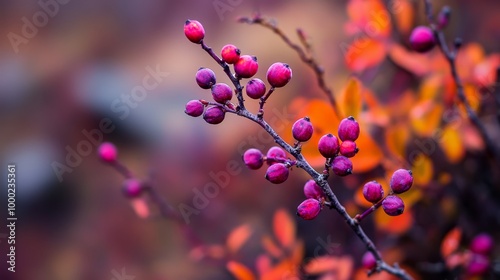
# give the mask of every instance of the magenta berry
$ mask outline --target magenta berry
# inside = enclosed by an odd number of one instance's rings
[[[286,181],[289,175],[289,170],[287,165],[283,163],[277,163],[268,167],[265,177],[267,180],[274,184],[280,184]]]
[[[359,137],[360,130],[358,122],[354,119],[355,118],[351,116],[349,117],[344,119],[340,122],[338,130],[338,135],[340,139],[340,140],[345,141],[347,140],[354,141]]]
[[[410,170],[402,169],[397,169],[393,174],[390,181],[390,186],[393,192],[397,194],[403,193],[407,191],[411,188],[413,182],[413,178],[412,173]]]
[[[252,149],[249,149],[244,153],[243,158],[245,165],[250,169],[255,170],[261,168],[264,162],[262,152],[259,150],[254,148],[250,148]]]
[[[276,88],[285,86],[291,79],[292,77],[292,71],[289,65],[285,63],[278,62],[273,64],[269,67],[269,68],[266,76],[268,81],[271,86]]]
[[[466,270],[468,275],[471,276],[481,276],[485,274],[488,270],[490,265],[489,260],[486,256],[479,254],[472,254],[472,258],[471,258]]]
[[[221,56],[224,61],[229,64],[233,64],[237,62],[239,60],[241,51],[235,46],[231,44],[228,44],[223,47],[221,51]]]
[[[115,145],[109,142],[104,142],[99,146],[98,151],[98,155],[101,160],[107,163],[112,163],[116,162],[117,158],[117,150]]]
[[[422,53],[426,52],[432,49],[436,43],[432,29],[426,26],[419,26],[415,28],[414,28],[411,34],[409,39],[411,48],[416,51]]]
[[[323,197],[323,192],[321,188],[315,181],[311,179],[306,182],[303,189],[304,190],[304,194],[306,198],[310,198],[319,199]]]
[[[337,137],[331,134],[327,134],[323,136],[319,139],[318,145],[318,149],[321,155],[326,158],[332,158],[336,156],[338,154],[339,150],[339,142]]]
[[[258,99],[262,97],[266,92],[266,87],[265,83],[261,80],[257,78],[256,78],[249,80],[249,81],[246,86],[246,92],[249,97],[253,99]]]
[[[215,74],[211,69],[202,67],[197,71],[196,76],[196,81],[199,86],[204,89],[210,89],[216,82],[216,78]]]
[[[470,245],[470,250],[475,253],[485,255],[487,255],[492,251],[494,243],[493,239],[489,234],[483,233],[476,236],[475,236]]]
[[[279,159],[285,160],[286,158],[286,152],[282,148],[277,146],[272,146],[268,151],[266,155],[268,164],[271,165],[280,161],[276,160]]]
[[[223,104],[224,104],[232,98],[233,94],[233,92],[230,86],[224,83],[218,83],[214,85],[213,85],[211,89],[213,99],[217,102]]]
[[[195,20],[187,20],[185,23],[184,28],[184,32],[186,37],[192,42],[198,44],[200,44],[204,38],[205,34],[205,31],[202,24],[199,22]]]
[[[347,141],[343,141],[340,146],[340,154],[344,156],[349,158],[355,156],[359,150],[358,149],[355,142],[354,141],[346,140]]]
[[[346,176],[353,173],[352,172],[353,167],[352,163],[349,158],[348,158],[344,156],[338,156],[333,159],[333,160],[331,164],[332,170],[336,175],[341,176]]]
[[[404,211],[405,206],[403,200],[399,197],[395,195],[388,195],[382,202],[382,207],[385,213],[390,216],[397,216],[403,213]]]
[[[234,65],[234,70],[237,76],[241,78],[250,78],[256,74],[258,70],[258,66],[257,57],[248,55],[241,55],[239,59]]]
[[[377,263],[376,260],[376,259],[372,252],[368,251],[363,255],[362,260],[362,266],[366,269],[371,270],[375,268]]]
[[[441,10],[439,14],[438,13],[437,24],[438,28],[441,29],[445,28],[448,24],[450,19],[451,11],[450,7],[448,6],[444,6]]]
[[[212,124],[218,124],[222,122],[224,120],[225,116],[225,111],[221,108],[218,106],[213,106],[208,108],[207,109],[203,114],[203,118],[207,123]]]
[[[375,203],[379,201],[383,198],[384,194],[384,191],[382,187],[379,183],[375,181],[370,181],[372,182],[367,182],[363,187],[363,195],[366,200],[370,202]]]
[[[198,117],[202,115],[204,110],[204,105],[198,100],[192,100],[188,102],[185,107],[185,113],[190,116],[194,117]]]
[[[297,215],[302,218],[306,220],[311,220],[317,217],[319,213],[321,210],[321,204],[318,200],[313,198],[311,198],[304,200],[297,208]]]
[[[292,129],[292,133],[294,138],[298,141],[303,142],[307,141],[312,137],[313,131],[313,127],[308,117],[304,117],[304,118],[298,120],[293,124]]]
[[[132,198],[138,197],[141,193],[143,189],[142,185],[140,181],[136,179],[129,179],[125,181],[123,187],[123,192],[127,197]]]

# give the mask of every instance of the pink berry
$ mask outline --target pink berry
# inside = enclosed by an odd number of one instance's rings
[[[269,67],[269,68],[266,76],[268,81],[271,86],[276,88],[285,86],[291,79],[292,77],[292,71],[289,65],[285,63],[278,62],[273,64]]]
[[[359,150],[357,147],[355,142],[354,141],[346,140],[347,141],[343,141],[340,146],[340,154],[344,156],[349,158],[355,156]]]
[[[319,139],[318,145],[318,149],[321,155],[326,158],[332,158],[336,156],[338,154],[339,150],[339,142],[337,137],[331,134],[327,134],[323,136]]]
[[[276,159],[280,159],[284,160],[288,157],[286,157],[286,152],[282,148],[277,146],[272,146],[268,151],[266,155],[267,159],[267,163],[270,165],[274,164],[278,162],[280,162]]]
[[[206,109],[203,115],[203,118],[207,123],[212,124],[218,124],[222,122],[224,120],[225,116],[225,111],[221,108],[218,106],[213,106]]]
[[[256,170],[262,167],[263,163],[264,163],[263,156],[262,152],[259,150],[254,148],[250,148],[252,149],[249,149],[244,153],[243,158],[245,164],[249,169]]]
[[[116,162],[117,158],[117,150],[115,145],[109,142],[104,142],[99,146],[98,151],[98,155],[101,160],[107,163],[112,163]]]
[[[426,52],[432,49],[436,43],[435,40],[433,32],[429,27],[425,26],[419,26],[415,28],[414,28],[411,34],[409,39],[411,48],[416,51],[422,53]]]
[[[475,253],[484,255],[488,255],[492,250],[494,245],[494,240],[489,234],[483,233],[476,236],[475,236],[470,245],[470,250]]]
[[[311,179],[306,182],[303,189],[305,197],[308,198],[321,199],[319,198],[325,197],[321,188],[315,181]]]
[[[194,117],[198,117],[202,115],[204,110],[204,105],[198,100],[192,100],[188,102],[185,107],[185,113],[190,116]]]
[[[313,198],[311,198],[304,200],[297,208],[297,215],[302,218],[306,220],[311,220],[317,217],[321,210],[321,204],[318,200]]]
[[[331,166],[334,173],[335,174],[339,176],[346,176],[353,173],[352,172],[353,166],[351,161],[346,157],[342,156],[338,156],[333,159]]]
[[[241,78],[250,78],[256,74],[258,70],[258,66],[257,57],[248,55],[241,55],[239,59],[234,65],[234,70],[237,76]]]
[[[412,173],[410,170],[402,169],[397,169],[393,174],[390,181],[390,186],[393,192],[397,194],[403,193],[407,191],[411,188],[413,182],[413,178]]]
[[[210,89],[216,82],[216,78],[215,74],[211,69],[202,67],[197,71],[196,76],[196,81],[199,86],[204,89]]]
[[[184,32],[186,37],[192,42],[198,44],[200,44],[204,38],[205,34],[205,31],[202,24],[199,22],[195,20],[187,20],[185,23],[184,28]]]
[[[286,164],[281,163],[277,163],[268,167],[265,177],[267,180],[274,184],[278,184],[282,183],[286,181],[289,175],[289,170]]]
[[[366,269],[371,270],[375,268],[377,263],[376,259],[372,252],[368,251],[363,255],[362,260],[362,266]]]
[[[451,11],[450,7],[448,6],[444,6],[438,15],[437,22],[438,28],[441,29],[445,28],[448,24],[450,19]]]
[[[218,83],[214,85],[213,85],[211,89],[213,99],[217,102],[223,104],[224,104],[232,98],[233,94],[233,92],[230,86],[224,83]]]
[[[125,181],[123,187],[123,192],[127,197],[132,198],[138,197],[141,193],[143,189],[142,185],[140,181],[136,179],[129,179]]]
[[[312,136],[313,132],[313,127],[308,117],[304,117],[304,118],[298,120],[293,124],[292,128],[292,132],[293,136],[297,141],[304,142],[308,141]]]
[[[349,117],[344,119],[340,122],[338,130],[338,135],[340,139],[340,140],[345,141],[347,140],[354,141],[359,137],[360,130],[358,122],[354,119],[355,118],[351,116]]]
[[[246,86],[246,92],[249,97],[253,99],[258,99],[262,97],[266,92],[266,87],[265,83],[261,80],[257,78],[250,79]]]
[[[489,260],[486,256],[479,254],[472,254],[472,258],[471,258],[466,270],[467,270],[467,274],[470,276],[481,276],[485,274],[488,270],[490,265]]]
[[[235,46],[231,44],[228,44],[224,46],[221,51],[221,56],[224,61],[229,64],[233,64],[237,62],[239,60],[241,51]]]
[[[390,216],[397,216],[403,213],[404,211],[405,206],[403,200],[399,197],[395,195],[388,195],[382,202],[382,207],[385,213]]]
[[[363,187],[363,195],[366,200],[370,202],[375,203],[379,201],[383,198],[384,194],[384,191],[382,187],[379,183],[375,181],[370,181],[372,182],[367,182]]]

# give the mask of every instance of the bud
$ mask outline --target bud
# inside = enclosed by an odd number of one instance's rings
[[[450,19],[451,11],[450,7],[448,6],[444,6],[441,10],[439,14],[438,13],[437,24],[438,28],[441,29],[445,28],[448,24]]]
[[[211,69],[202,67],[197,71],[195,78],[198,85],[203,89],[210,89],[216,82],[216,78],[215,74]]]
[[[213,106],[206,109],[203,115],[203,118],[207,123],[212,124],[218,124],[222,122],[224,120],[225,116],[225,111],[221,108],[218,106]]]
[[[326,158],[332,158],[336,156],[338,154],[339,150],[339,142],[337,137],[331,134],[327,134],[323,136],[319,139],[318,145],[318,149],[321,155]]]
[[[483,255],[488,255],[492,250],[494,245],[494,241],[492,237],[488,234],[487,233],[483,233],[476,236],[475,236],[470,245],[470,250],[475,253]]]
[[[300,142],[305,142],[309,140],[312,136],[313,132],[313,127],[308,117],[304,117],[304,118],[298,120],[293,124],[292,129],[292,134],[295,139]]]
[[[436,43],[432,29],[426,26],[419,26],[415,28],[414,28],[411,34],[409,39],[412,49],[418,52],[422,53],[426,52],[430,50],[434,47]]]
[[[340,151],[340,154],[344,156],[349,158],[355,156],[359,150],[357,147],[355,142],[354,141],[346,140],[341,143],[339,151]]]
[[[130,198],[134,198],[137,197],[141,194],[143,189],[142,185],[140,181],[136,179],[129,179],[125,181],[123,187],[123,191],[124,195]]]
[[[321,188],[314,180],[310,179],[305,184],[303,189],[304,191],[304,195],[308,198],[320,199],[321,198],[324,196],[323,192]]]
[[[288,157],[286,157],[286,152],[282,148],[277,146],[272,146],[268,151],[266,155],[268,164],[271,165],[278,162],[280,162],[275,159],[280,159],[284,160]]]
[[[377,263],[376,264],[376,259],[372,252],[368,251],[363,255],[362,260],[362,266],[366,269],[371,270],[375,268]]]
[[[297,211],[297,215],[302,218],[306,220],[311,220],[317,217],[321,209],[321,204],[317,199],[309,198],[304,201],[298,206]]]
[[[404,203],[402,199],[395,195],[388,195],[382,202],[382,207],[385,213],[390,216],[397,216],[403,213],[405,208]]]
[[[98,155],[101,160],[107,163],[112,163],[116,162],[117,158],[117,150],[115,145],[109,142],[104,142],[99,146],[98,151]]]
[[[274,184],[278,184],[282,183],[286,181],[289,175],[289,170],[287,165],[283,163],[277,163],[268,167],[265,177],[267,180]]]
[[[375,181],[370,181],[372,182],[367,182],[363,187],[363,195],[366,200],[370,202],[375,203],[379,201],[383,198],[384,194],[384,191],[382,187],[379,183]]]
[[[412,173],[410,170],[401,169],[397,169],[393,174],[390,181],[390,186],[393,192],[397,194],[403,193],[407,191],[411,188],[413,182],[413,178]]]
[[[263,160],[263,155],[260,150],[254,148],[250,148],[252,149],[249,149],[244,153],[243,158],[245,165],[250,169],[256,170],[262,167],[264,161]]]
[[[276,88],[285,86],[291,79],[292,77],[292,71],[288,64],[279,62],[272,64],[269,68],[266,76],[268,81],[271,86]]]
[[[353,170],[352,162],[346,157],[342,156],[338,156],[333,159],[331,166],[334,173],[335,174],[339,176],[346,176],[350,174],[352,174],[352,168]]]
[[[200,44],[204,38],[205,34],[205,31],[202,24],[199,22],[195,20],[187,20],[185,23],[184,28],[184,32],[186,37],[192,42],[198,44]]]
[[[185,113],[190,116],[194,117],[198,117],[202,115],[204,110],[204,105],[198,100],[192,100],[188,102],[185,107]]]
[[[360,130],[358,122],[354,119],[355,118],[351,116],[349,117],[344,119],[340,122],[338,130],[338,134],[339,138],[343,141],[349,140],[351,141],[355,141],[359,136]]]

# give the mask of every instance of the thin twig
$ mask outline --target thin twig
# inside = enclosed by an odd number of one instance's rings
[[[238,20],[239,22],[251,24],[257,24],[269,29],[279,36],[283,41],[299,55],[300,59],[310,67],[315,73],[317,80],[318,85],[321,89],[326,95],[334,110],[337,117],[341,119],[341,112],[338,107],[338,103],[336,101],[333,90],[327,86],[324,76],[324,70],[310,53],[311,51],[311,46],[307,41],[305,37],[304,32],[300,29],[297,30],[298,35],[301,42],[304,46],[305,50],[299,45],[291,41],[289,37],[272,21],[264,18],[258,15],[251,18],[249,17],[243,17]]]

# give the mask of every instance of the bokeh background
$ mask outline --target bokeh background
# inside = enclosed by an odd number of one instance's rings
[[[288,125],[299,116],[288,105],[298,97],[326,99],[317,86],[313,72],[302,63],[296,54],[271,32],[261,27],[237,23],[236,18],[257,13],[276,19],[279,26],[295,40],[294,31],[299,27],[307,32],[330,86],[338,93],[352,73],[345,63],[342,43],[350,43],[354,39],[346,31],[346,1],[159,1],[85,1],[71,0],[57,6],[57,10],[33,36],[14,47],[8,34],[12,32],[21,36],[25,18],[31,22],[36,13],[43,10],[38,1],[1,1],[0,16],[0,151],[2,166],[2,190],[6,184],[6,163],[17,164],[17,182],[16,273],[6,272],[6,239],[0,239],[0,279],[66,280],[79,279],[118,279],[114,271],[121,272],[123,268],[137,279],[234,279],[226,268],[227,259],[235,260],[255,270],[255,259],[263,252],[262,237],[273,235],[273,215],[279,208],[292,215],[303,198],[302,187],[307,178],[303,171],[295,169],[287,182],[281,185],[272,185],[263,178],[265,170],[249,171],[240,161],[242,152],[254,142],[264,150],[273,145],[273,140],[262,134],[257,125],[229,114],[221,125],[214,126],[183,114],[185,102],[192,99],[209,98],[209,93],[196,86],[194,75],[200,66],[214,68],[220,81],[229,82],[214,62],[198,46],[187,41],[183,33],[185,19],[196,19],[203,23],[207,34],[206,41],[216,52],[227,43],[236,44],[244,53],[258,56],[260,69],[256,76],[264,80],[267,67],[277,61],[287,62],[293,68],[293,79],[287,87],[276,92],[265,106],[270,118],[277,111],[276,126]],[[403,263],[423,279],[444,279],[448,272],[442,268],[439,249],[443,236],[457,224],[464,230],[463,247],[477,233],[485,231],[498,237],[499,216],[497,210],[499,186],[494,174],[480,172],[491,167],[481,152],[466,155],[463,162],[443,166],[451,177],[443,186],[426,188],[422,200],[413,207],[414,224],[403,234],[388,233],[377,229],[370,218],[366,222],[366,230],[390,260]],[[147,201],[151,214],[145,218],[140,218],[132,202],[121,194],[122,177],[96,157],[96,147],[59,180],[53,169],[54,162],[65,163],[68,149],[74,149],[86,138],[83,132],[98,129],[103,118],[110,118],[115,128],[111,133],[103,133],[103,139],[117,144],[121,161],[129,167],[138,178],[146,179],[153,170],[156,175],[155,184],[171,206],[178,211],[180,204],[192,205],[197,192],[215,180],[213,175],[225,172],[230,164],[236,164],[237,173],[199,213],[190,216],[188,225],[205,244],[225,244],[228,235],[234,228],[247,224],[252,234],[237,253],[204,252],[187,239],[182,224],[160,218],[156,207]],[[292,216],[298,239],[305,243],[304,260],[318,255],[351,256],[354,268],[358,268],[365,248],[335,212],[325,210],[315,221],[306,222]],[[449,3],[454,13],[447,34],[461,36],[465,42],[474,41],[482,45],[486,53],[499,52],[499,1],[434,1],[437,8]],[[168,73],[125,118],[112,109],[112,104],[142,82],[150,67]],[[383,100],[390,98],[388,90],[398,70],[391,61],[386,60],[374,70],[357,76]],[[357,187],[370,178],[385,176],[383,168],[379,167],[346,179],[332,178],[331,182],[340,199],[355,210],[363,210],[352,201]],[[0,234],[5,234],[6,197],[2,191]],[[414,24],[425,23],[422,6],[418,0]],[[436,207],[445,198],[452,217],[438,214],[441,208]],[[250,109],[255,111],[257,102],[248,101]],[[277,131],[290,138],[290,131],[283,129]],[[473,201],[478,197],[488,202]],[[463,175],[454,181],[455,174]],[[479,196],[470,194],[485,191]]]

